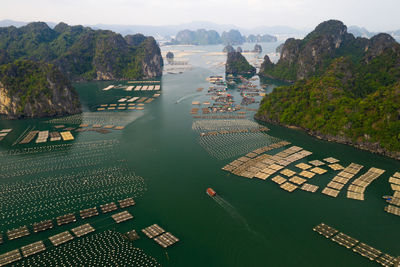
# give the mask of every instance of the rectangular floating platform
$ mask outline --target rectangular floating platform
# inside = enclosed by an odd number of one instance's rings
[[[59,141],[61,140],[61,136],[59,132],[50,132],[50,141]]]
[[[111,85],[107,87],[101,90],[106,91],[107,91],[115,87],[114,85]]]
[[[76,219],[75,214],[71,213],[69,214],[63,215],[56,218],[57,224],[60,226],[66,224],[73,223],[71,222],[76,222]]]
[[[384,254],[379,257],[375,259],[375,261],[383,266],[387,267],[394,266],[396,259],[396,258],[388,254]]]
[[[54,246],[58,246],[67,242],[74,239],[74,238],[70,233],[69,231],[66,231],[59,234],[49,237],[49,239],[52,243]]]
[[[339,160],[335,158],[331,157],[330,157],[323,159],[324,161],[332,164],[339,162]]]
[[[147,237],[151,239],[165,232],[165,230],[161,228],[158,224],[154,224],[150,226],[143,229],[142,230],[142,231]]]
[[[328,183],[327,187],[328,187],[338,190],[340,190],[346,185],[332,181]]]
[[[354,247],[355,246],[359,243],[359,241],[343,233],[340,233],[338,234],[332,238],[332,242],[333,241],[349,249]]]
[[[321,223],[313,228],[313,230],[322,235],[326,237],[326,238],[330,238],[338,233],[338,230],[330,226],[323,223]]]
[[[126,89],[126,91],[133,91],[131,90],[135,87],[133,86],[128,86]]]
[[[46,250],[46,248],[43,242],[44,241],[39,241],[34,243],[21,247],[21,251],[24,257],[28,257],[35,254],[42,252]]]
[[[27,144],[31,142],[39,132],[40,131],[30,131],[24,138],[23,140],[18,143],[20,144]]]
[[[124,211],[119,213],[118,213],[111,216],[114,220],[116,223],[120,223],[134,218],[133,217],[128,211]]]
[[[22,259],[22,257],[19,250],[17,249],[10,251],[6,253],[0,255],[0,266],[4,266],[17,261],[21,259]]]
[[[312,160],[314,161],[310,161],[309,163],[317,167],[320,166],[325,165],[325,163],[321,161],[317,160]]]
[[[82,219],[91,218],[89,217],[97,216],[99,214],[97,209],[98,208],[95,207],[91,208],[83,210],[80,211],[80,215]]]
[[[270,175],[267,174],[262,172],[258,172],[254,177],[262,180],[266,180]]]
[[[101,210],[103,213],[107,213],[118,209],[115,203],[113,202],[106,204],[100,206]]]
[[[288,169],[285,169],[280,172],[280,173],[288,177],[291,177],[297,173],[293,171]]]
[[[295,184],[300,185],[304,184],[307,180],[303,178],[301,178],[297,176],[292,176],[294,177],[291,177],[288,181]]]
[[[314,193],[318,190],[319,186],[314,185],[305,183],[300,189],[304,191],[305,191],[309,192]]]
[[[400,216],[400,208],[392,205],[389,205],[385,207],[384,210],[389,213],[399,216]]]
[[[303,170],[306,170],[312,167],[313,166],[304,163],[300,163],[294,166]]]
[[[347,194],[347,198],[363,201],[364,201],[364,194],[362,193],[355,193],[357,192],[348,191]]]
[[[281,177],[283,176],[276,175],[278,176],[273,177],[271,180],[276,183],[280,185],[286,182],[287,180],[288,179]]]
[[[360,244],[353,248],[353,251],[371,260],[374,260],[382,254],[382,252],[370,246],[363,243],[360,243]]]
[[[71,229],[72,232],[78,237],[80,237],[88,234],[95,231],[95,230],[91,225],[87,223],[87,224],[82,225],[78,227]]]
[[[298,174],[302,176],[310,179],[314,177],[315,175],[315,173],[305,170],[302,171]]]
[[[400,178],[392,177],[389,178],[389,183],[396,184],[396,185],[400,185]]]
[[[44,220],[46,221],[37,222],[39,223],[34,223],[32,226],[35,233],[47,230],[53,228],[53,224],[52,220]]]
[[[120,208],[126,208],[132,206],[136,205],[135,204],[135,200],[134,202],[133,198],[127,198],[123,200],[120,200],[118,201]]]
[[[323,195],[324,194],[332,197],[337,197],[340,192],[341,191],[332,188],[326,187],[322,190]]]
[[[345,168],[341,165],[336,163],[335,164],[331,164],[327,166],[334,170],[337,171],[342,170]]]
[[[295,191],[298,187],[298,186],[293,184],[289,182],[287,182],[285,183],[281,185],[280,184],[280,188],[281,188],[286,191],[291,193],[291,192]]]
[[[12,240],[26,236],[30,234],[28,229],[27,226],[23,226],[18,228],[10,230],[7,231],[7,235],[9,240]]]
[[[317,174],[321,175],[327,172],[328,172],[328,171],[322,168],[318,167],[315,167],[308,170],[310,171]]]
[[[128,100],[126,101],[130,103],[134,102],[140,98],[138,97],[134,97]]]
[[[66,132],[62,132],[60,133],[63,140],[66,141],[74,140],[74,138],[71,133],[70,131],[64,131]]]
[[[179,241],[180,240],[171,234],[172,233],[167,232],[155,238],[154,237],[154,241],[158,243],[158,244],[164,248],[171,246]]]

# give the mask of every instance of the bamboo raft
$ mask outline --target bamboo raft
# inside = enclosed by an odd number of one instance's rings
[[[392,198],[391,196],[391,200],[387,199],[386,201],[390,204],[384,208],[385,211],[392,214],[399,216],[400,216],[400,172],[396,172],[389,178],[389,182],[391,187],[394,192]]]
[[[46,248],[43,242],[44,241],[39,241],[34,243],[21,247],[21,251],[24,257],[28,257],[38,253],[42,252],[46,250]]]
[[[335,158],[331,157],[329,157],[322,160],[324,160],[324,161],[329,163],[332,164],[339,162],[339,160]]]
[[[0,266],[4,266],[9,264],[13,262],[15,262],[21,259],[22,259],[22,257],[18,249],[16,249],[11,251],[10,251],[6,253],[0,255]]]
[[[359,200],[364,200],[364,192],[367,187],[375,180],[379,178],[385,171],[385,170],[380,169],[372,167],[366,173],[362,175],[358,178],[353,181],[349,187],[347,193],[347,198],[349,198]]]
[[[23,226],[18,228],[10,230],[7,230],[7,235],[9,240],[13,240],[25,236],[29,235],[30,233],[27,227],[25,226]]]
[[[361,242],[356,239],[338,231],[338,230],[323,223],[321,223],[313,228],[314,231],[339,244],[340,245],[352,250],[357,253],[367,258],[372,261],[375,261],[383,266],[394,266],[395,261],[396,259],[392,256],[388,254],[382,253],[381,251],[374,248],[366,244]]]
[[[63,215],[56,218],[56,219],[58,226],[65,225],[63,224],[68,224],[74,222],[76,222],[76,219],[75,214],[71,213],[68,214],[64,215]]]
[[[355,163],[351,163],[350,165],[345,168],[332,179],[323,190],[322,193],[332,197],[337,197],[346,184],[363,168],[363,166]],[[353,196],[355,197],[362,198],[359,196]]]
[[[74,239],[74,238],[70,233],[69,231],[66,231],[59,234],[49,237],[49,239],[54,246],[58,246],[67,242]]]
[[[126,208],[132,206],[136,205],[135,204],[135,200],[134,202],[133,198],[127,198],[123,200],[120,200],[118,201],[120,208]]]
[[[128,220],[133,219],[133,217],[128,211],[124,211],[119,213],[118,213],[111,216],[117,224],[118,223],[124,222]]]
[[[101,90],[106,91],[107,91],[115,87],[114,85],[111,85],[107,87]]]
[[[20,144],[27,144],[31,142],[39,132],[40,131],[30,131],[24,138],[23,140],[18,143]]]
[[[168,232],[165,233],[153,239],[156,242],[161,246],[164,248],[171,246],[179,241],[179,239],[175,237],[175,236]]]
[[[35,233],[43,231],[50,229],[52,229],[54,226],[52,220],[46,220],[44,221],[32,224],[33,230]]]
[[[80,215],[82,219],[84,219],[99,215],[98,211],[96,207],[92,207],[94,208],[91,208],[83,210],[80,211]]]
[[[113,202],[106,204],[100,206],[100,208],[103,213],[107,213],[118,209],[115,203]]]
[[[157,236],[162,234],[166,231],[157,224],[154,224],[150,226],[143,229],[142,228],[142,232],[149,238],[152,239]]]
[[[78,227],[71,229],[71,231],[76,235],[74,236],[80,237],[84,236],[90,233],[95,231],[95,230],[91,225],[87,223],[87,224],[82,225]]]
[[[63,140],[66,141],[74,140],[74,138],[71,133],[70,131],[64,131],[66,132],[62,132],[60,133]]]
[[[300,189],[301,189],[301,190],[309,192],[314,193],[318,190],[319,187],[318,186],[306,183],[305,184],[304,183]]]
[[[314,161],[310,161],[309,163],[317,167],[324,165],[325,165],[325,163],[319,160],[312,160]]]

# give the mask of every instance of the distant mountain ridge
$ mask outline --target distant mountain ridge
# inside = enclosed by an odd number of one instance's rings
[[[261,35],[254,35],[252,34],[247,37],[242,35],[239,30],[232,29],[228,31],[224,31],[221,36],[217,31],[213,30],[197,29],[199,30],[194,31],[187,29],[179,32],[176,37],[166,44],[175,45],[213,45],[217,44],[232,45],[240,45],[245,42],[249,42],[253,43],[258,42],[277,42],[277,37],[267,34]]]

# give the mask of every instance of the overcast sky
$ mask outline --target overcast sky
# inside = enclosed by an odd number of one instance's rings
[[[113,0],[1,0],[0,20],[7,19],[22,21],[45,21],[58,22],[63,21],[69,24],[99,24],[150,25],[167,25],[184,23],[194,21],[209,21],[221,24],[233,24],[241,27],[250,28],[260,26],[286,25],[301,29],[308,29],[313,28],[322,21],[333,18],[341,20],[347,25],[356,25],[365,27],[371,31],[379,31],[400,29],[400,0],[245,0]]]

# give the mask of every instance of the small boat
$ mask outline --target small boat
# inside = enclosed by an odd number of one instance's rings
[[[387,195],[383,196],[383,199],[390,199],[394,196],[390,196]]]
[[[207,188],[206,193],[211,197],[217,196],[216,195],[217,193],[211,188]]]

